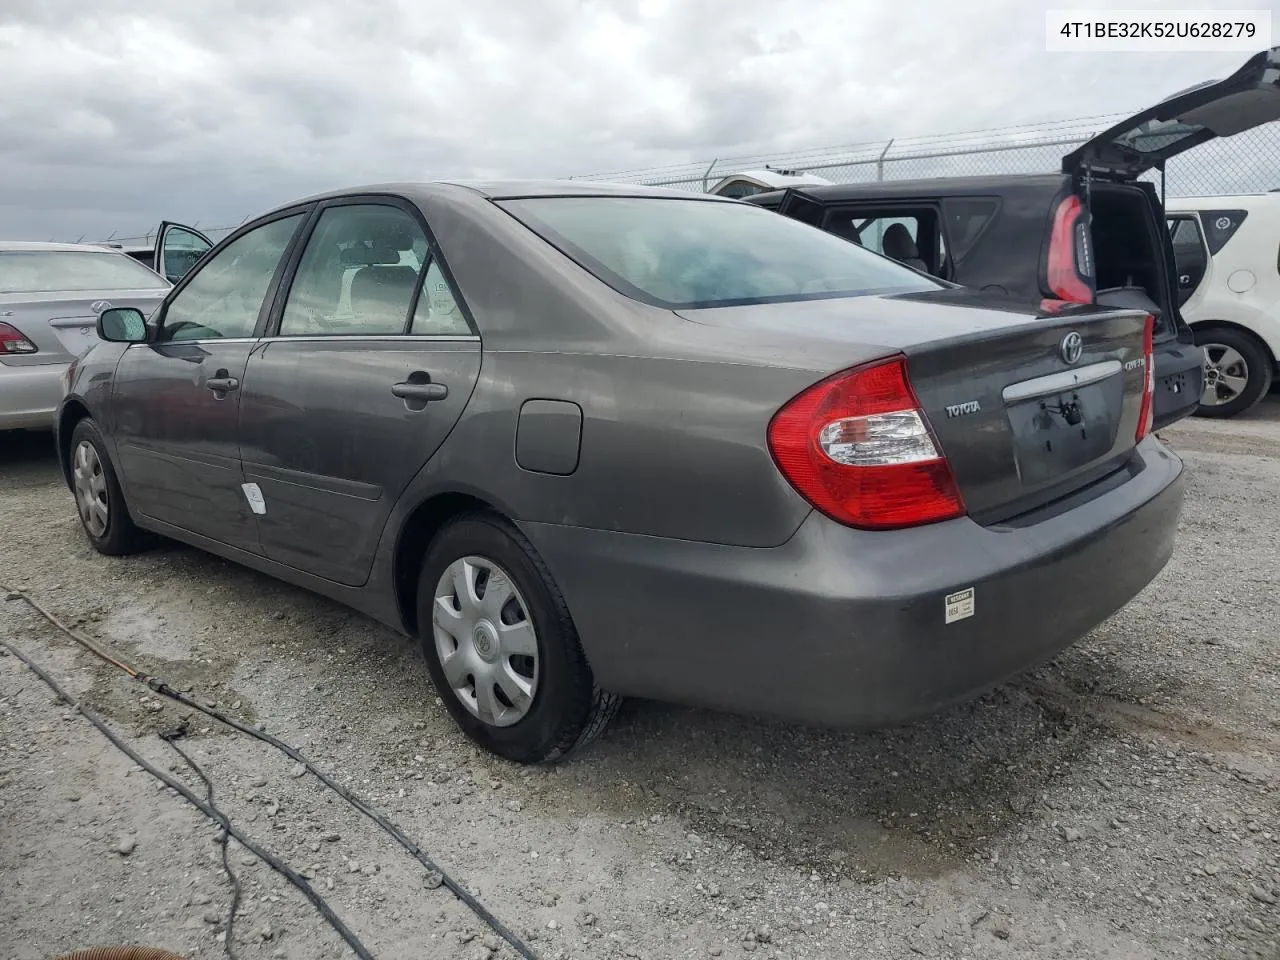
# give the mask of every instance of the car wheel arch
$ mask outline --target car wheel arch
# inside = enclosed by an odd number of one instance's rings
[[[1236,331],[1251,338],[1256,341],[1270,359],[1272,364],[1273,372],[1280,373],[1280,360],[1277,353],[1265,339],[1248,326],[1234,321],[1219,319],[1205,319],[1189,324],[1190,328],[1197,336],[1215,329],[1224,329]]]
[[[456,491],[447,491],[434,494],[425,498],[410,511],[399,527],[393,553],[393,580],[396,603],[401,621],[410,635],[417,634],[417,610],[416,593],[423,560],[430,545],[440,531],[454,518],[471,513],[487,513],[499,516],[506,516],[495,505],[477,495]]]
[[[57,431],[60,464],[64,480],[70,490],[73,486],[71,471],[71,448],[72,434],[77,424],[82,420],[92,416],[86,405],[76,398],[69,398],[63,405],[58,415]]]

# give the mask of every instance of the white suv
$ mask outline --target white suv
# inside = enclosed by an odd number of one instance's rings
[[[1197,416],[1231,417],[1250,408],[1269,393],[1280,355],[1280,191],[1260,195],[1172,198],[1166,201],[1166,215],[1176,260],[1180,311],[1206,353],[1205,384]]]

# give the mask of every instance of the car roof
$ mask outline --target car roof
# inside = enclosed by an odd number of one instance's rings
[[[965,177],[943,177],[794,187],[796,192],[823,202],[835,202],[868,199],[910,199],[935,196],[982,196],[998,195],[1012,189],[1042,189],[1055,192],[1060,189],[1066,175],[1059,173],[1040,174],[994,175]],[[754,195],[748,200],[755,201],[780,195],[781,190]]]
[[[0,240],[0,252],[110,252],[117,253],[120,251],[95,244],[24,241],[6,241]]]
[[[535,197],[608,196],[671,198],[719,202],[735,202],[729,199],[691,191],[645,185],[596,181],[519,179],[494,180],[450,180],[384,183],[353,186],[303,198],[275,208],[283,210],[303,204],[354,195],[398,195],[414,200],[464,193],[493,200]]]

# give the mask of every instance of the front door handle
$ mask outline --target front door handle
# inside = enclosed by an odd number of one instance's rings
[[[208,388],[216,393],[222,393],[237,390],[240,384],[238,379],[228,376],[222,376],[218,377],[211,377],[205,382]]]

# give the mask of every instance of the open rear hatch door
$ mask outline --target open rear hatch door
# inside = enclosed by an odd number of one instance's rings
[[[1280,46],[1253,55],[1241,68],[1225,79],[1205,82],[1176,94],[1100,133],[1063,159],[1063,172],[1073,174],[1086,171],[1096,177],[1118,180],[1135,180],[1150,169],[1159,169],[1171,157],[1218,137],[1229,137],[1280,118]]]

